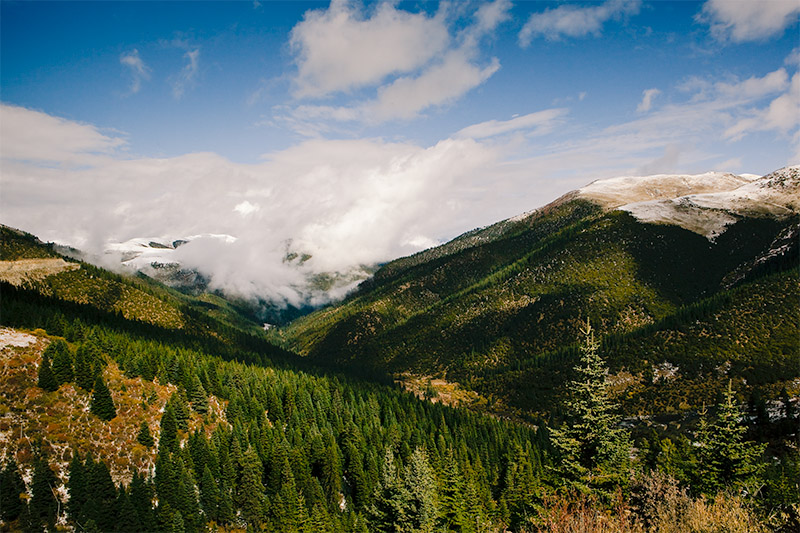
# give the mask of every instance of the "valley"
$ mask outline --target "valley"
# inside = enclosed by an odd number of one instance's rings
[[[596,182],[529,213],[469,232],[447,243],[383,265],[347,297],[266,332],[248,305],[219,293],[175,290],[142,273],[121,275],[58,253],[62,249],[21,231],[3,226],[1,256],[0,438],[3,459],[0,516],[6,529],[132,531],[394,531],[400,524],[409,531],[549,531],[556,520],[610,523],[624,532],[676,526],[676,508],[711,524],[732,512],[743,531],[766,531],[768,515],[779,531],[797,517],[797,413],[800,393],[800,278],[798,274],[798,169],[792,166],[765,177],[654,176]],[[569,433],[583,426],[575,396],[584,386],[599,407],[611,440],[581,446],[612,446],[616,459],[571,459]],[[737,434],[729,443],[747,452],[730,472],[711,468],[707,454],[719,445],[707,425]],[[651,515],[635,498],[659,498],[660,490],[672,494]],[[758,506],[737,493],[761,482]],[[623,495],[626,514],[611,510],[615,492]],[[105,389],[110,394],[111,414],[99,409]],[[91,479],[96,492],[87,492],[80,479]],[[743,406],[746,417],[723,418]],[[42,493],[41,483],[59,487]]]

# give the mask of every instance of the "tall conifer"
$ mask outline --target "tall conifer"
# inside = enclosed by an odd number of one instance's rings
[[[631,446],[630,437],[627,431],[618,427],[619,417],[614,413],[615,407],[609,398],[605,381],[608,370],[598,352],[600,344],[594,337],[594,333],[588,321],[583,331],[584,337],[579,364],[574,369],[578,378],[570,383],[572,395],[566,405],[567,419],[561,429],[551,429],[553,444],[560,456],[557,470],[568,488],[610,497],[616,488],[627,483]]]
[[[116,411],[111,394],[104,381],[102,375],[98,375],[95,381],[92,399],[90,406],[90,411],[102,419],[107,421],[113,419],[116,415]]]
[[[62,339],[57,339],[50,344],[45,352],[51,351],[52,370],[58,384],[61,384],[73,381],[74,377],[72,358],[67,344]]]
[[[44,355],[39,366],[38,375],[38,380],[37,385],[44,390],[52,392],[58,389],[58,383],[52,371],[49,357]]]
[[[3,521],[7,522],[15,520],[19,517],[23,510],[23,504],[20,497],[25,490],[25,486],[17,465],[16,461],[12,455],[9,459],[4,469],[0,475],[0,517]]]

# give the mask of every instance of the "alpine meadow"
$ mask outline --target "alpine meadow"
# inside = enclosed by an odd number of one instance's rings
[[[367,0],[0,2],[0,532],[533,533],[791,533],[800,529],[800,4],[795,0],[466,0],[462,2]]]

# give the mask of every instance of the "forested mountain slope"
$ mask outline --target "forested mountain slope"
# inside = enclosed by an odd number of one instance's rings
[[[0,529],[29,531],[68,527],[93,531],[204,531],[208,525],[230,531],[249,529],[286,532],[387,530],[402,522],[407,529],[483,531],[528,521],[538,481],[546,477],[546,434],[536,429],[419,400],[394,388],[297,369],[294,356],[268,343],[262,334],[249,334],[201,313],[167,290],[146,280],[132,280],[81,264],[67,273],[86,271],[85,278],[65,278],[61,271],[0,281],[0,396]],[[31,236],[8,229],[3,241],[3,260],[56,259],[49,248]],[[138,291],[185,320],[170,324],[125,312]],[[119,288],[120,298],[101,299],[109,285]]]
[[[612,373],[628,372],[633,396],[654,394],[654,384],[646,379],[660,364],[681,365],[680,383],[704,382],[710,361],[728,368],[723,375],[746,380],[754,371],[761,377],[754,382],[773,392],[797,377],[800,366],[798,339],[798,168],[788,168],[759,179],[720,174],[617,179],[593,183],[537,211],[462,236],[443,246],[387,264],[346,301],[299,319],[277,333],[288,347],[321,362],[348,365],[358,371],[442,377],[478,392],[498,409],[524,413],[549,412],[562,392],[576,353],[574,348],[581,326],[588,317],[608,347]],[[700,402],[705,396],[683,392],[672,399],[639,408],[648,411],[673,410]],[[664,350],[663,339],[678,336],[680,346]],[[749,305],[755,296],[770,295],[761,305]],[[698,327],[696,313],[701,313],[706,326]],[[735,319],[746,307],[748,320]],[[728,340],[734,330],[743,342]]]
[[[346,317],[347,306],[360,305],[351,317],[385,320],[352,333],[334,320],[323,323],[330,359],[313,342],[306,345],[316,357],[302,358],[277,346],[234,307],[182,295],[146,278],[128,278],[66,259],[32,236],[3,227],[0,268],[0,530],[175,531],[388,532],[392,531],[529,532],[581,526],[582,530],[657,531],[687,523],[714,525],[724,518],[744,531],[763,531],[758,520],[769,519],[777,531],[796,523],[798,497],[795,416],[797,291],[795,220],[747,217],[711,241],[672,225],[642,225],[624,211],[611,211],[574,195],[537,212],[463,237],[460,242],[390,266],[343,307],[321,311],[319,316]],[[428,402],[377,382],[384,370],[435,368],[489,398],[491,409],[534,418],[535,425],[448,407],[427,389]],[[606,383],[602,359],[595,357],[590,401],[604,403],[603,426],[611,438],[597,442],[583,420],[560,427],[573,428],[565,440],[557,423],[576,417],[575,398],[559,397],[577,362],[598,354],[589,340],[580,350],[574,342],[587,315],[603,335],[602,353],[612,359],[614,375]],[[708,398],[718,405],[696,430],[631,437],[609,406],[606,388],[615,391],[630,413],[687,409],[687,402]],[[379,371],[363,381],[319,369],[343,360]],[[748,385],[763,394],[748,429],[737,414]],[[675,256],[693,260],[693,278],[678,277],[663,259]],[[765,398],[779,394],[781,413],[771,417]],[[333,334],[342,335],[356,351],[349,360]],[[757,501],[729,494],[758,485]],[[374,346],[377,359],[363,359]],[[727,241],[726,255],[714,247]]]

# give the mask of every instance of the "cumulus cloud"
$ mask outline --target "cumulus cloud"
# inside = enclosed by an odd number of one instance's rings
[[[654,88],[643,91],[643,96],[641,101],[637,107],[637,112],[643,113],[649,111],[651,108],[653,99],[661,93],[661,91],[657,89]]]
[[[297,304],[327,297],[310,290],[307,281],[314,274],[338,272],[358,280],[360,267],[414,252],[472,227],[470,207],[480,200],[492,202],[483,180],[499,151],[469,139],[445,140],[430,146],[369,140],[340,141],[312,140],[268,156],[259,164],[238,164],[212,153],[197,153],[171,158],[126,158],[112,152],[118,141],[98,134],[96,129],[29,110],[3,107],[2,222],[36,233],[44,239],[72,244],[98,254],[111,242],[123,242],[135,237],[156,236],[168,240],[197,236],[173,253],[184,265],[197,268],[211,279],[211,286],[235,294],[260,297]],[[501,217],[503,203],[498,201],[481,222],[487,223]],[[42,165],[46,161],[80,158],[80,166]],[[291,252],[313,256],[302,264],[288,259]],[[237,237],[228,241],[208,236],[216,234]],[[37,143],[29,143],[32,130],[38,132]],[[49,147],[61,143],[58,152]]]
[[[742,42],[763,40],[780,35],[788,28],[797,23],[800,12],[800,4],[795,0],[757,0],[741,1],[719,0],[708,0],[704,5],[702,10],[697,16],[697,21],[709,25],[712,35],[720,41]]]
[[[610,20],[617,20],[624,17],[638,14],[641,6],[641,0],[609,0],[599,5],[586,7],[571,5],[564,5],[538,13],[532,14],[518,35],[520,46],[525,47],[529,46],[532,40],[537,37],[543,37],[549,40],[557,40],[567,37],[574,38],[600,34],[604,24]]]
[[[534,134],[541,135],[550,132],[557,125],[562,122],[563,117],[567,114],[568,110],[564,108],[557,108],[531,113],[504,121],[492,120],[472,125],[461,130],[457,133],[455,137],[481,139],[520,130],[529,130]]]
[[[298,65],[295,93],[297,97],[321,97],[337,91],[348,91],[355,88],[378,83],[390,74],[414,71],[428,62],[448,46],[449,34],[442,16],[429,17],[423,13],[412,13],[397,9],[388,2],[380,3],[371,17],[366,17],[359,8],[344,0],[332,1],[330,8],[309,11],[292,30],[290,43]]]
[[[133,49],[131,52],[121,54],[119,62],[130,70],[132,77],[129,93],[134,94],[140,91],[143,80],[150,80],[150,69],[141,58],[137,49]]]
[[[299,98],[318,98],[358,88],[370,92],[374,89],[374,97],[361,95],[346,105],[302,104],[277,117],[301,133],[315,135],[327,127],[319,121],[357,122],[374,124],[390,120],[414,118],[429,108],[450,104],[487,80],[501,67],[498,58],[482,59],[478,45],[483,37],[495,31],[502,22],[509,19],[510,0],[496,0],[482,5],[464,27],[451,35],[445,8],[433,16],[399,10],[388,2],[380,4],[370,18],[366,17],[360,9],[347,2],[333,2],[329,9],[312,11],[293,29],[291,42],[296,54],[298,70],[295,95]]]
[[[449,53],[440,63],[433,66],[418,76],[400,78],[388,85],[380,88],[376,100],[362,107],[364,119],[371,122],[378,122],[397,118],[406,119],[415,117],[422,111],[430,107],[450,103],[484,82],[500,68],[499,62],[495,57],[488,66],[480,67],[471,62],[470,54],[462,50],[457,50]]]

